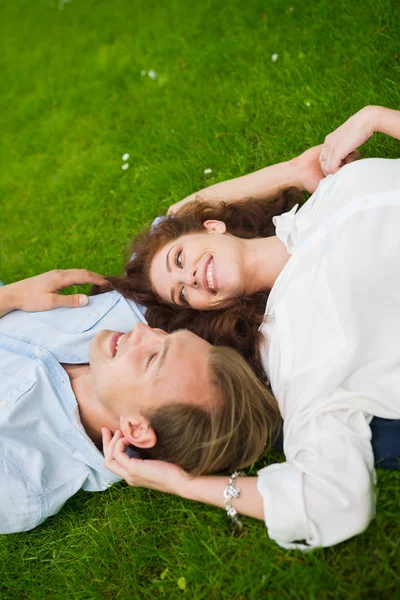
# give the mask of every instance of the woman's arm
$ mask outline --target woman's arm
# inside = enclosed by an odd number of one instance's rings
[[[336,544],[364,531],[374,515],[373,459],[368,425],[363,413],[339,410],[334,413],[323,414],[312,420],[311,435],[299,436],[293,444],[294,461],[270,465],[259,471],[258,477],[241,477],[235,481],[240,490],[239,498],[231,501],[232,506],[241,514],[265,520],[269,536],[283,547],[305,549]],[[228,477],[210,476],[191,478],[176,466],[165,462],[130,458],[124,451],[129,443],[118,430],[113,437],[108,429],[102,428],[105,467],[125,479],[131,485],[149,488],[220,507],[224,507],[224,491],[228,481]],[[315,430],[316,421],[321,428]]]
[[[211,202],[224,201],[230,203],[240,201],[246,198],[265,200],[277,197],[281,191],[293,186],[313,194],[324,175],[319,160],[322,144],[311,148],[289,161],[269,166],[250,174],[213,185],[192,194],[181,201],[171,206],[168,211],[169,215],[174,214],[184,205],[194,200]],[[354,151],[344,158],[343,165],[360,158],[359,151]]]
[[[338,128],[327,136],[320,155],[320,161],[321,167],[325,175],[331,174],[337,172],[342,165],[345,156],[352,152],[366,141],[376,132],[384,133],[400,140],[400,111],[393,110],[379,106],[367,106],[362,109],[352,116]]]
[[[81,284],[88,283],[96,285],[103,285],[107,282],[101,276],[84,269],[72,269],[68,270],[55,270],[27,279],[0,287],[0,318],[13,310],[20,309],[29,312],[33,312],[44,311],[63,306],[66,307],[78,307],[88,304],[88,298],[85,294],[59,295],[58,292],[62,289],[77,284]]]
[[[192,194],[169,208],[168,214],[173,214],[187,203],[196,199],[203,201],[219,201],[236,202],[248,197],[255,199],[267,199],[275,197],[284,189],[294,186],[312,193],[314,192],[319,182],[324,176],[319,163],[319,156],[322,145],[311,148],[292,160],[267,167],[253,173],[210,186]]]
[[[113,436],[107,428],[102,428],[103,440],[103,447],[106,468],[125,479],[129,485],[148,488],[219,507],[224,509],[224,490],[228,483],[228,477],[218,476],[205,476],[192,478],[182,471],[179,467],[162,461],[144,460],[129,457],[125,452],[125,448],[129,443],[118,429]],[[236,479],[236,487],[240,489],[239,498],[230,501],[231,505],[241,514],[262,520],[264,518],[262,498],[257,489],[257,478],[244,476]]]

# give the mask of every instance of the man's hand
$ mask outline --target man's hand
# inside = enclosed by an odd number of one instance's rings
[[[325,175],[336,173],[342,166],[348,162],[347,157],[372,136],[377,129],[378,116],[382,107],[372,106],[367,106],[362,109],[352,116],[338,128],[326,137],[319,158],[321,168]]]
[[[7,297],[7,305],[6,309],[10,310],[19,309],[29,312],[45,311],[59,307],[78,307],[88,304],[88,298],[85,294],[62,295],[58,293],[61,289],[77,284],[83,284],[88,283],[101,286],[105,284],[106,280],[101,276],[84,269],[72,269],[68,270],[55,270],[4,286],[1,290]],[[0,308],[0,314],[2,314],[1,307]]]
[[[103,452],[105,457],[105,467],[117,475],[121,477],[130,485],[136,487],[143,487],[167,493],[181,495],[183,486],[190,480],[189,476],[181,469],[177,466],[164,461],[154,460],[144,460],[136,458],[130,458],[125,452],[125,448],[129,445],[129,441],[125,438],[120,430],[117,430],[113,436],[111,432],[108,428],[102,427]]]

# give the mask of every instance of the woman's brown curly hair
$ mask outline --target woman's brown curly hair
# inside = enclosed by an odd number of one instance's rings
[[[117,290],[125,297],[141,304],[147,308],[146,317],[148,324],[153,327],[158,327],[170,332],[180,329],[188,329],[214,345],[230,346],[238,350],[250,363],[258,376],[265,381],[258,349],[260,340],[259,327],[263,319],[269,292],[262,291],[246,297],[236,298],[228,308],[200,311],[190,308],[165,303],[155,292],[152,286],[149,273],[152,260],[156,253],[167,243],[187,234],[204,231],[204,222],[209,219],[224,221],[227,232],[238,237],[247,239],[274,236],[276,231],[272,219],[286,211],[294,198],[296,202],[303,202],[302,192],[296,188],[290,188],[282,193],[277,200],[270,202],[250,199],[233,203],[219,202],[214,204],[197,201],[186,204],[173,216],[165,218],[151,228],[147,228],[133,240],[132,246],[133,258],[127,265],[125,275],[118,277],[108,277],[109,287],[100,291]]]

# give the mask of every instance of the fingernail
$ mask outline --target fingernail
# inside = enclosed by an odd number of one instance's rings
[[[88,297],[85,295],[80,295],[79,298],[79,305],[82,306],[87,305],[88,303]]]

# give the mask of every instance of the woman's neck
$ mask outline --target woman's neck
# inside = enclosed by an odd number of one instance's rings
[[[245,284],[246,292],[250,294],[260,291],[266,291],[271,289],[282,270],[288,261],[290,257],[285,245],[281,242],[277,236],[272,236],[265,238],[243,239]]]

